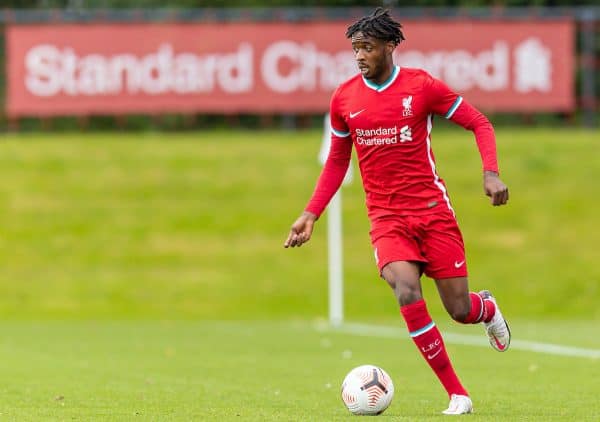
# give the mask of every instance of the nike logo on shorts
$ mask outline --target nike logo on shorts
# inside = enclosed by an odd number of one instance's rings
[[[456,260],[454,264],[455,268],[459,268],[463,266],[465,262],[465,260],[463,260],[459,262],[457,261]]]

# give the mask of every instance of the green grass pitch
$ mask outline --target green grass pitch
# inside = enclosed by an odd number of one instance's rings
[[[352,420],[339,398],[339,384],[350,368],[367,362],[383,366],[396,383],[396,398],[381,419],[422,420],[437,419],[448,400],[408,338],[389,289],[378,279],[370,245],[362,188],[358,180],[343,190],[346,310],[347,320],[398,327],[398,338],[365,337],[314,328],[327,314],[326,213],[318,224],[310,244],[297,250],[282,249],[290,225],[309,198],[319,171],[317,156],[321,135],[319,131],[281,132],[218,131],[186,134],[37,134],[5,135],[0,147],[0,360],[2,364],[0,419],[21,421],[56,420]],[[465,237],[472,289],[490,288],[498,298],[516,339],[600,350],[600,268],[597,264],[599,190],[596,181],[600,168],[597,132],[571,129],[498,128],[497,132],[501,173],[512,194],[508,207],[492,208],[482,192],[480,160],[470,133],[444,126],[434,130],[433,147]],[[489,348],[451,343],[448,347],[460,376],[472,395],[478,420],[599,420],[600,359],[551,355],[518,349],[500,355]],[[463,327],[449,322],[430,280],[424,279],[424,293],[435,321],[444,331],[484,336],[481,327]]]
[[[340,383],[351,367],[366,363],[380,364],[392,376],[396,391],[391,407],[379,418],[386,420],[439,420],[448,400],[445,393],[405,333],[403,326],[398,322],[398,338],[372,338],[318,330],[308,321],[266,322],[223,322],[209,321],[145,322],[139,321],[69,322],[18,322],[1,324],[0,360],[4,363],[0,399],[0,419],[20,421],[55,420],[141,420],[184,421],[194,420],[299,421],[356,420],[345,408],[340,397]],[[487,348],[449,344],[448,348],[458,372],[473,398],[476,420],[597,421],[600,415],[597,405],[599,360],[548,355],[517,350],[499,353]],[[569,327],[569,335],[583,338],[598,325],[572,323]],[[536,328],[538,341],[557,336],[552,324],[537,323]],[[480,327],[452,327],[443,328],[455,332],[468,332],[483,335]],[[517,334],[522,331],[518,324],[512,327]]]

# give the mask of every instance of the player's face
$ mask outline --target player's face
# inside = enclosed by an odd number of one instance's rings
[[[394,47],[393,43],[366,36],[361,32],[358,32],[353,35],[351,40],[354,53],[360,71],[365,78],[380,83],[384,82],[391,70],[392,60],[392,54]]]

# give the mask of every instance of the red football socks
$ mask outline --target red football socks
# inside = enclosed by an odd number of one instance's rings
[[[496,310],[496,308],[495,303],[490,300],[484,300],[484,312],[483,319],[482,317],[483,322],[490,322],[495,314]]]
[[[400,308],[402,315],[406,322],[409,333],[415,344],[446,390],[449,396],[453,394],[464,395],[469,395],[460,382],[453,368],[447,353],[445,347],[441,334],[431,319],[424,300],[423,299]]]
[[[459,322],[467,324],[474,324],[482,322],[490,322],[495,313],[495,306],[493,302],[489,300],[484,300],[479,294],[472,292],[469,293],[471,304],[470,312],[464,320]]]

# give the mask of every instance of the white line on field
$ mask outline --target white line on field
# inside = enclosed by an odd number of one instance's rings
[[[595,359],[600,359],[600,350],[566,346],[556,344],[544,343],[516,339],[511,341],[511,349],[564,356],[581,357]],[[319,331],[327,331],[347,333],[360,336],[392,338],[404,338],[409,339],[408,334],[404,333],[401,327],[395,327],[353,323],[346,323],[338,327],[333,327],[327,324],[318,324],[315,328]],[[443,332],[443,338],[446,343],[486,347],[490,347],[485,335],[478,336],[448,332]]]

